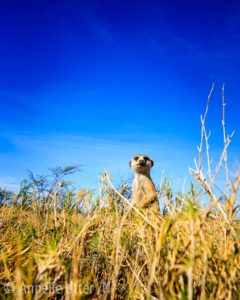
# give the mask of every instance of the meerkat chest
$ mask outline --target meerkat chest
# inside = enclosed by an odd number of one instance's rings
[[[148,177],[144,175],[136,175],[133,182],[133,194],[134,198],[137,198],[142,195],[145,195],[154,191],[155,191],[155,187],[151,179]]]

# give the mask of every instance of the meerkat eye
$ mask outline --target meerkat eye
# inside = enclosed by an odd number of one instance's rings
[[[135,159],[134,160],[136,161],[140,158],[137,156],[133,158]]]
[[[150,159],[149,158],[145,156],[142,158],[146,161]]]

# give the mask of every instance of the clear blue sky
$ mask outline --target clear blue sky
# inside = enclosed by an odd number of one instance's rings
[[[83,187],[96,186],[100,172],[107,168],[116,182],[131,175],[127,162],[135,153],[144,152],[152,156],[156,163],[153,172],[155,180],[159,180],[162,170],[177,180],[188,174],[188,167],[193,165],[193,158],[197,155],[196,146],[199,142],[200,128],[199,116],[204,110],[206,101],[212,82],[216,85],[207,126],[212,130],[211,147],[216,155],[221,149],[221,84],[226,83],[227,119],[228,132],[235,129],[236,133],[231,149],[232,159],[239,158],[240,150],[240,103],[240,5],[238,1],[131,1],[116,0],[102,1],[13,1],[1,1],[0,20],[0,100],[1,104],[0,133],[0,184],[14,188],[22,179],[27,177],[27,168],[36,173],[45,173],[48,167],[67,164],[72,162],[82,164],[82,172],[77,175],[77,185]]]

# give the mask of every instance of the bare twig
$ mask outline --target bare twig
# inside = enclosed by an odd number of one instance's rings
[[[202,172],[199,169],[197,172],[194,170],[190,169],[190,171],[193,177],[198,181],[199,181],[204,188],[208,195],[209,195],[213,205],[214,204],[215,204],[221,213],[223,217],[226,222],[230,227],[235,237],[237,236],[237,235],[234,229],[231,225],[227,217],[227,216],[218,200],[215,195],[213,191],[211,186],[208,183]]]
[[[223,134],[224,148],[226,148],[227,142],[228,142],[226,134],[225,116],[225,108],[226,104],[225,99],[225,93],[224,95],[225,89],[224,91],[225,86],[223,83],[222,90],[222,122]],[[224,157],[225,168],[226,178],[227,194],[229,193],[229,183],[228,160],[228,154],[226,150],[223,159]]]
[[[206,108],[203,118],[202,116],[200,117],[202,126],[201,131],[201,135],[200,144],[198,148],[199,156],[198,168],[201,169],[202,167],[202,163],[203,147],[203,143],[204,137],[206,133],[205,128],[205,124],[209,108],[211,98],[214,88],[214,84],[213,82],[207,101]]]
[[[217,165],[215,171],[216,172],[212,175],[211,180],[210,186],[211,185],[213,185],[215,181],[217,174],[218,174],[223,162],[225,156],[227,152],[228,147],[235,133],[235,131],[233,131],[231,135],[227,137],[227,141],[221,154]]]

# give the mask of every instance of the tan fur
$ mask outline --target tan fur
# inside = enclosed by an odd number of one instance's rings
[[[143,154],[138,154],[133,157],[130,162],[130,166],[133,170],[135,174],[133,185],[133,203],[137,208],[144,209],[157,213],[160,213],[160,210],[158,200],[158,195],[154,184],[150,176],[150,170],[154,163],[149,157]]]

